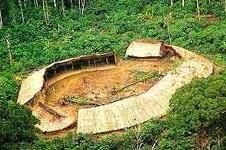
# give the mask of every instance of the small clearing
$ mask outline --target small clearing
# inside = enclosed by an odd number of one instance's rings
[[[46,82],[46,86],[35,98],[35,103],[31,108],[42,121],[47,122],[59,122],[61,120],[54,115],[42,110],[46,107],[43,108],[38,105],[38,102],[42,102],[48,107],[70,118],[71,117],[75,118],[75,122],[73,126],[69,126],[75,128],[76,128],[78,112],[78,109],[83,108],[87,108],[94,107],[107,104],[129,97],[141,94],[145,92],[149,89],[165,75],[170,69],[173,66],[170,60],[165,60],[141,59],[137,60],[137,59],[124,60],[120,59],[115,67],[108,69],[102,70],[86,71],[72,74],[71,72],[67,72],[55,77],[50,80]],[[55,132],[51,135],[57,134],[59,132]]]

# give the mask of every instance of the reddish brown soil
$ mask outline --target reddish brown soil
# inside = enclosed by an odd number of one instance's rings
[[[156,81],[151,80],[146,82],[141,82],[128,87],[121,91],[115,92],[128,85],[135,82],[134,76],[134,72],[139,71],[149,72],[154,70],[159,71],[167,70],[170,65],[160,63],[159,61],[141,60],[143,61],[137,60],[133,60],[123,61],[121,60],[118,65],[114,68],[109,70],[96,71],[88,72],[83,72],[71,76],[61,80],[50,86],[47,90],[46,102],[51,105],[57,105],[62,98],[68,96],[77,96],[85,98],[90,100],[94,103],[101,104],[106,104],[129,96],[141,94],[150,88]]]

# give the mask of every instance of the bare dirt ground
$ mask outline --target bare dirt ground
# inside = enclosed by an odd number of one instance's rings
[[[157,82],[161,77],[149,80],[145,80],[141,82],[137,81],[137,74],[142,73],[153,72],[157,72],[161,74],[167,73],[171,66],[169,61],[151,60],[136,60],[131,59],[129,60],[119,60],[118,64],[113,68],[101,71],[99,70],[88,72],[87,71],[72,75],[68,77],[65,72],[64,75],[57,76],[47,82],[48,87],[44,88],[41,93],[37,95],[35,99],[35,103],[31,109],[35,111],[38,118],[44,122],[53,122],[60,123],[60,120],[47,112],[37,104],[41,102],[48,106],[57,112],[67,117],[74,117],[75,121],[74,125],[69,127],[68,131],[71,131],[71,128],[76,128],[77,112],[79,108],[93,107],[110,103],[128,97],[141,94],[141,93],[145,92]],[[63,131],[57,131],[59,132],[48,133],[46,137],[54,137],[57,135],[63,135],[66,133]],[[66,102],[67,99],[79,99],[79,102],[77,103]],[[61,77],[65,76],[66,78]]]
[[[55,105],[59,103],[59,101],[68,96],[74,96],[90,100],[94,103],[102,105],[102,104],[106,104],[132,95],[136,95],[146,91],[157,81],[149,80],[145,82],[140,82],[136,84],[129,86],[128,85],[132,84],[136,81],[135,76],[141,72],[149,72],[151,71],[162,72],[170,66],[166,63],[162,65],[159,61],[155,61],[145,60],[147,61],[131,60],[123,61],[121,60],[117,66],[117,67],[109,70],[86,72],[84,72],[77,74],[71,76],[61,80],[49,87],[46,92],[47,94],[46,98],[46,102],[50,105]],[[123,90],[127,85],[128,87]]]

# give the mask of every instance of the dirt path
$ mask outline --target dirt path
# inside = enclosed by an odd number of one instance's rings
[[[188,83],[192,81],[193,78],[198,77],[198,78],[207,77],[213,72],[213,66],[211,62],[204,58],[186,50],[178,47],[174,47],[184,58],[183,63],[178,66],[175,70],[170,71],[167,75],[145,93],[138,96],[128,98],[106,105],[93,108],[79,109],[78,116],[78,120],[77,133],[91,133],[93,134],[107,132],[121,129],[133,126],[144,122],[154,117],[159,117],[165,115],[168,109],[169,105],[169,101],[177,89]]]

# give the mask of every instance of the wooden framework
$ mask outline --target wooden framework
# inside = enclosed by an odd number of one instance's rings
[[[162,43],[160,50],[161,59],[163,57],[170,57],[175,56],[179,58],[183,58],[182,57],[172,46],[166,45]]]
[[[75,71],[85,69],[98,67],[108,65],[114,65],[118,62],[116,62],[116,56],[113,54],[115,53],[107,53],[103,54],[88,56],[83,56],[76,58],[71,59],[67,61],[63,62],[56,63],[50,67],[47,68],[44,77],[45,81],[51,78],[60,73],[68,71]]]

